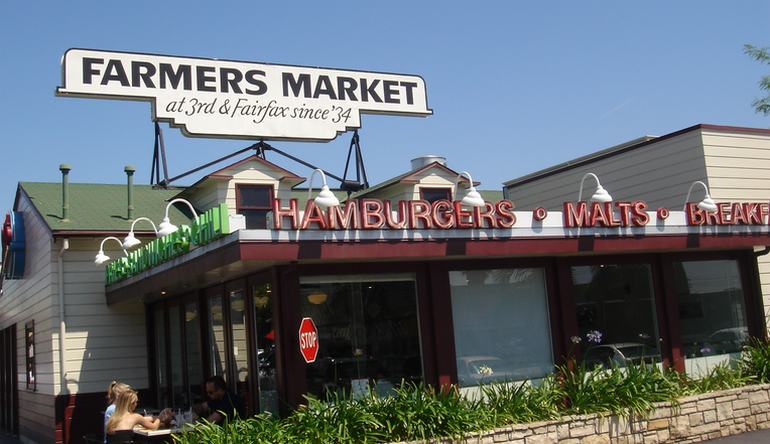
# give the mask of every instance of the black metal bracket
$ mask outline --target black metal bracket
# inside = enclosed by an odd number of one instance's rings
[[[365,189],[369,187],[368,179],[367,178],[360,145],[360,140],[357,129],[355,130],[351,140],[347,157],[346,164],[341,183],[341,188],[349,193]],[[355,165],[356,177],[355,181],[347,179],[348,171],[350,164],[351,153],[355,152]]]
[[[357,130],[354,132],[349,149],[344,173],[342,178],[301,159],[272,146],[263,140],[244,148],[173,177],[169,178],[165,150],[162,133],[159,124],[155,120],[155,135],[150,184],[165,188],[175,181],[228,159],[254,149],[256,156],[266,160],[266,151],[274,152],[309,168],[322,170],[325,175],[340,182],[340,188],[349,193],[363,189],[368,188],[369,184],[367,179]],[[355,148],[356,180],[346,180],[351,154]],[[160,179],[161,163],[163,171],[163,180]]]
[[[165,187],[169,183],[167,162],[165,150],[165,146],[161,129],[157,121],[154,121],[154,146],[150,182],[151,186],[156,184]],[[162,163],[163,174],[164,178],[161,182],[160,175],[161,164]]]

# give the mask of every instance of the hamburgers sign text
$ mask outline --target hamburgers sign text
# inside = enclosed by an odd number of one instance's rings
[[[179,127],[188,135],[256,139],[332,140],[338,134],[361,126],[360,113],[425,116],[433,113],[427,106],[425,82],[420,76],[220,60],[79,49],[69,49],[62,58],[63,85],[57,89],[57,95],[68,96],[147,100],[153,103],[153,116]]]
[[[466,229],[481,228],[508,229],[517,226],[517,214],[524,213],[515,211],[513,202],[504,199],[494,202],[485,202],[484,207],[464,207],[460,201],[439,200],[432,203],[424,200],[406,200],[396,201],[373,199],[353,199],[323,211],[311,200],[306,201],[303,209],[296,198],[285,201],[274,199],[272,206],[272,228],[278,230],[284,229],[299,230],[313,229],[332,230],[423,229]],[[644,227],[652,221],[661,222],[668,218],[670,212],[668,208],[651,208],[643,201],[618,201],[605,203],[591,202],[565,202],[561,213],[554,217],[562,217],[561,226],[565,228],[593,228]],[[732,225],[770,225],[770,205],[764,202],[744,203],[718,203],[716,211],[710,212],[699,209],[695,203],[687,203],[683,221],[688,226],[709,225],[717,226]],[[532,210],[532,216],[527,223],[541,223],[550,215],[547,210],[541,207]]]

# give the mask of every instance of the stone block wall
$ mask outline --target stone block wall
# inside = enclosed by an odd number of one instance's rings
[[[770,384],[764,384],[682,398],[676,405],[661,402],[646,418],[609,416],[593,414],[563,417],[557,420],[515,425],[486,432],[469,435],[464,439],[454,440],[448,439],[433,441],[437,443],[512,444],[544,444],[551,443],[574,444],[601,444],[605,443],[634,444],[691,443],[738,434],[752,430],[770,428]]]

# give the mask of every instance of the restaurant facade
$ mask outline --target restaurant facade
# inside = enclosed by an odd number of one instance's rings
[[[330,392],[358,396],[371,389],[384,396],[405,380],[435,385],[456,384],[467,393],[483,382],[537,380],[571,357],[601,366],[648,360],[694,375],[734,360],[749,337],[765,338],[770,270],[764,265],[769,241],[770,130],[700,125],[661,137],[646,137],[506,183],[502,190],[478,191],[471,175],[436,155],[413,159],[407,172],[354,193],[312,188],[315,171],[308,179],[276,165],[258,153],[210,174],[188,187],[166,188],[132,185],[133,169],[127,167],[127,185],[70,184],[66,165],[61,183],[20,182],[3,249],[17,254],[4,262],[0,317],[3,429],[18,434],[26,442],[78,442],[85,433],[100,433],[105,387],[115,378],[138,388],[143,406],[187,408],[204,397],[203,380],[220,374],[245,401],[249,412],[289,413],[309,395],[321,397]]]

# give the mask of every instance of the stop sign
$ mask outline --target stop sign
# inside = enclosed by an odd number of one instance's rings
[[[302,319],[299,329],[299,341],[300,351],[306,363],[311,363],[315,362],[319,350],[318,331],[312,319],[307,317]]]

